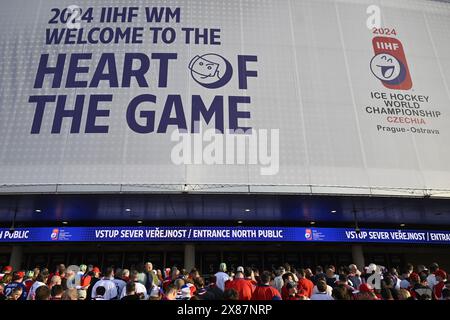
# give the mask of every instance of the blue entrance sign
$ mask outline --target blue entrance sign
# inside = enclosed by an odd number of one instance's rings
[[[27,242],[143,242],[162,242],[166,241],[177,242],[195,241],[202,242],[236,242],[240,241],[261,242],[341,242],[346,243],[350,242],[371,243],[397,243],[450,244],[450,231],[370,229],[361,229],[360,233],[350,228],[315,228],[293,227],[151,227],[143,226],[141,227],[51,227],[34,228],[0,229],[0,243]]]

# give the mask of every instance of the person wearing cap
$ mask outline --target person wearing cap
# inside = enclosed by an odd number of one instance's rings
[[[34,282],[34,271],[32,270],[28,270],[26,273],[24,282],[23,282],[26,288],[28,294],[29,291]]]
[[[447,275],[445,271],[441,269],[439,269],[435,271],[435,279],[436,283],[433,289],[433,298],[436,300],[442,300],[442,292],[445,286],[446,278],[447,280]]]
[[[362,283],[359,287],[358,289],[360,290],[356,291],[355,290],[356,296],[356,300],[379,300],[379,299],[374,292],[374,289],[370,284],[366,283]]]
[[[81,282],[81,279],[86,272],[87,270],[87,266],[85,264],[81,264],[79,267],[79,271],[76,273],[75,278],[75,284],[78,286],[80,286]]]
[[[17,271],[13,273],[13,275],[12,282],[8,284],[5,288],[5,294],[7,297],[12,293],[14,289],[20,287],[22,290],[20,297],[18,300],[26,300],[27,298],[27,292],[26,287],[23,283],[23,279],[25,275],[26,274],[22,271]]]
[[[229,275],[225,272],[227,272],[227,267],[225,263],[220,263],[219,268],[219,273],[218,271],[215,275],[216,279],[216,286],[223,291],[225,290],[225,282],[230,279]]]
[[[87,300],[91,300],[92,298],[92,289],[95,284],[100,280],[100,269],[97,267],[93,267],[91,271],[86,274],[90,276],[89,283],[89,284],[87,288],[86,297]],[[82,282],[81,286],[83,284]]]
[[[13,270],[13,267],[9,265],[3,268],[3,273],[0,273],[0,281],[2,281],[4,276],[8,274],[11,274]]]

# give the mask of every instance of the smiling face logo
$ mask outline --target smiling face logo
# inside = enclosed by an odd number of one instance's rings
[[[386,88],[400,90],[408,90],[412,88],[412,82],[407,63],[403,47],[400,41],[394,38],[386,37],[376,37],[372,40],[373,44],[375,55],[372,59],[370,65],[371,70],[374,76],[379,79]]]
[[[389,54],[383,54],[379,54],[374,57],[371,62],[371,69],[373,73],[379,80],[388,82],[395,81],[399,76],[401,72],[401,68],[400,63],[395,57]]]
[[[230,62],[220,55],[210,53],[200,56],[195,56],[190,62],[188,68],[191,72],[192,78],[199,84],[206,88],[211,89],[216,89],[221,87],[227,84],[231,79],[233,72]]]

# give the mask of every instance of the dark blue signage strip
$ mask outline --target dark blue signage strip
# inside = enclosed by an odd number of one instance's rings
[[[401,243],[446,244],[450,244],[450,231],[410,230],[362,229],[358,234],[354,229],[346,228],[313,228],[291,227],[143,227],[72,227],[18,228],[12,231],[6,228],[0,229],[0,243],[17,242],[115,242],[138,241],[161,242],[165,241],[178,242],[192,241],[205,242],[223,241],[230,242],[244,241],[265,242],[334,242]]]

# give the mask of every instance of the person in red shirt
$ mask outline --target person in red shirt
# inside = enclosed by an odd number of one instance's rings
[[[251,267],[246,267],[244,273],[245,279],[249,281],[255,286],[257,285],[257,280],[256,282],[255,274]]]
[[[26,288],[27,293],[29,292],[31,287],[33,284],[35,280],[34,273],[34,271],[27,271],[26,276],[26,280],[23,282]]]
[[[445,271],[441,269],[439,269],[435,272],[436,282],[437,282],[433,289],[433,295],[434,299],[439,300],[443,299],[442,298],[442,291],[445,286],[445,282],[447,277],[447,275]]]
[[[291,282],[294,282],[294,275],[290,272],[285,272],[287,273],[283,274],[282,278],[284,282],[284,285],[282,286],[281,295],[282,299],[285,300],[288,298],[289,294],[287,287],[287,284]]]
[[[297,287],[299,296],[304,296],[309,298],[311,297],[313,292],[314,284],[312,281],[307,278],[305,269],[300,269],[298,272],[298,278],[299,278]]]
[[[64,264],[59,264],[56,269],[54,273],[50,274],[49,279],[48,277],[48,282],[47,284],[49,285],[51,280],[53,277],[54,276],[58,276],[62,279],[61,280],[65,278],[66,268]]]
[[[271,286],[270,285],[271,277],[270,273],[266,272],[265,272],[260,276],[261,280],[261,284],[256,287],[253,293],[251,301],[252,300],[281,300],[281,297],[277,289]]]
[[[251,300],[253,292],[255,287],[254,286],[251,282],[250,280],[244,279],[244,275],[243,272],[239,271],[235,274],[233,281],[226,283],[225,289],[234,289],[238,292],[239,296],[239,300]]]

